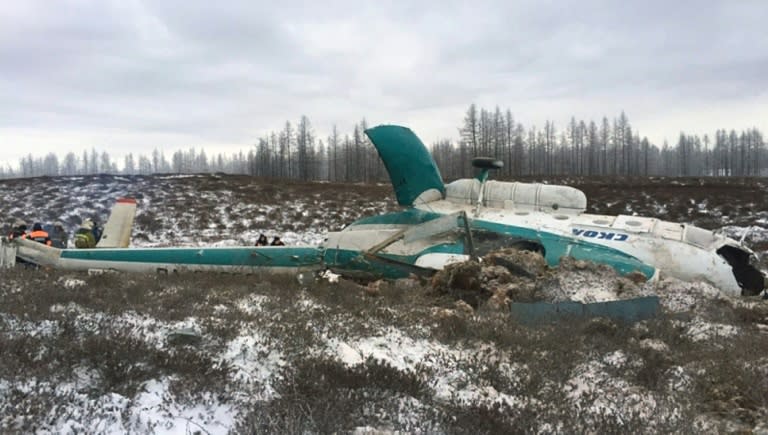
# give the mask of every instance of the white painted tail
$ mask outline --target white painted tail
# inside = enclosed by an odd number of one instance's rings
[[[113,208],[109,218],[104,228],[101,238],[95,247],[99,248],[127,248],[130,243],[131,234],[136,210],[136,200],[131,198],[119,198]]]

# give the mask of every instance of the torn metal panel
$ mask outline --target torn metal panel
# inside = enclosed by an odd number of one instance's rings
[[[560,320],[599,317],[603,317],[622,322],[629,323],[650,319],[658,315],[660,311],[660,300],[656,295],[632,299],[589,303],[569,301],[549,303],[545,302],[527,303],[511,303],[511,310],[512,318],[523,324],[537,324]]]
[[[446,216],[441,217],[409,229],[403,233],[403,241],[407,244],[420,240],[426,239],[440,234],[444,234],[450,231],[456,230],[459,226],[459,218],[462,214],[460,211]]]

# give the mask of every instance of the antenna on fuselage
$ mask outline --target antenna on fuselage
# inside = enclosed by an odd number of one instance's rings
[[[480,182],[480,187],[477,200],[475,214],[479,214],[479,209],[482,204],[484,192],[485,184],[488,178],[490,170],[499,169],[503,167],[503,161],[488,157],[477,157],[472,159],[472,166],[481,169],[481,172],[476,177]]]

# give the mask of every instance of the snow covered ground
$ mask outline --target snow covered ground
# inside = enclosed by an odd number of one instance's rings
[[[657,283],[638,285],[593,264],[573,264],[523,283],[552,299],[607,300],[635,295],[659,294],[664,311],[659,318],[630,325],[599,319],[524,327],[508,320],[506,312],[488,302],[474,308],[414,279],[363,286],[345,280],[308,283],[282,277],[210,275],[150,276],[113,274],[93,275],[19,269],[0,271],[0,433],[340,433],[679,432],[768,431],[768,305],[759,299],[729,298],[705,283],[664,279]],[[394,209],[388,186],[272,185],[245,177],[112,177],[0,182],[0,218],[64,222],[73,231],[82,216],[106,215],[116,196],[139,197],[134,245],[251,244],[260,232],[280,236],[289,243],[319,243],[325,234],[359,217]],[[744,228],[752,228],[746,239],[758,244],[767,240],[765,211],[756,211],[751,219],[729,217],[724,231],[737,237]],[[682,210],[678,203],[661,206],[650,193],[623,204],[634,212]],[[704,206],[702,216],[724,213],[712,198]]]

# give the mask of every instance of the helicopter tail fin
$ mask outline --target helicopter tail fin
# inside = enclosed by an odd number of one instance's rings
[[[444,198],[445,194],[445,187],[437,165],[425,146],[417,136],[409,128],[393,125],[381,125],[364,131],[376,148],[388,172],[399,204],[405,206],[411,206]]]
[[[105,225],[100,239],[96,247],[99,248],[126,248],[129,246],[136,208],[136,200],[131,198],[119,198],[112,210],[108,220]]]

